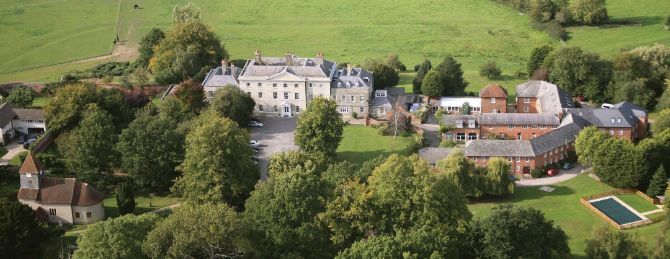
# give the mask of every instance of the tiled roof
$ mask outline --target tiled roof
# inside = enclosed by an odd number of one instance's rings
[[[45,119],[44,112],[42,109],[21,109],[15,108],[14,111],[16,115],[17,118],[21,120],[43,120]]]
[[[238,77],[242,70],[238,67],[234,67],[230,66],[226,68],[224,73],[222,66],[216,68],[209,71],[209,72],[203,81],[202,85],[205,87],[221,87],[227,85],[238,85],[237,77]]]
[[[632,114],[637,117],[647,117],[649,112],[645,109],[626,101],[612,105],[614,106],[612,107],[621,110],[623,113],[628,114]]]
[[[558,147],[574,142],[579,133],[583,128],[574,123],[572,123],[556,129],[548,133],[530,140],[531,145],[535,154],[538,155],[544,154]]]
[[[489,84],[479,92],[479,96],[483,98],[500,97],[507,97],[507,91],[499,85],[497,84]]]
[[[432,164],[436,164],[438,160],[439,161],[445,158],[452,152],[452,148],[425,147],[419,150],[419,156],[427,161]]]
[[[256,60],[250,60],[242,72],[242,76],[251,76],[270,77],[279,74],[288,68],[295,75],[303,77],[331,77],[331,73],[335,67],[335,63],[324,59],[322,64],[318,64],[316,58],[301,58],[291,55],[292,63],[291,65],[287,64],[286,57],[261,57],[261,63],[257,63]]]
[[[32,152],[29,152],[26,157],[19,171],[20,174],[27,174],[25,173],[37,174],[42,171],[43,168],[40,162],[33,156]]]
[[[76,184],[76,178],[41,178],[39,186],[39,193],[38,197],[37,202],[47,204],[71,204],[73,200],[75,186]]]
[[[84,183],[77,181],[74,190],[72,204],[76,206],[87,206],[96,204],[104,200],[104,194],[94,188],[86,183]]]
[[[516,91],[517,97],[532,97],[537,98],[541,109],[542,113],[558,114],[562,112],[564,108],[573,108],[574,106],[571,95],[557,86],[548,82],[544,81],[531,80],[517,86]]]
[[[547,125],[558,126],[560,122],[559,118],[553,114],[544,114],[522,113],[484,113],[479,115],[479,120],[480,124],[485,125]]]
[[[603,108],[574,108],[572,109],[566,109],[566,112],[571,113],[584,119],[588,121],[592,124],[598,127],[609,128],[629,128],[634,127],[638,121],[638,118],[631,112],[626,114],[625,110],[613,108],[609,109]]]
[[[469,157],[475,156],[498,157],[518,156],[521,157],[534,157],[535,155],[530,141],[526,140],[474,140],[466,142],[465,155]]]

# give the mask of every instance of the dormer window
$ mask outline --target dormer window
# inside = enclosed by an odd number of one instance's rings
[[[611,118],[611,123],[615,124],[613,123],[615,123],[615,119],[613,118]]]
[[[617,123],[621,124],[619,123],[621,123],[621,119],[619,118],[617,119]]]
[[[363,78],[364,82],[367,82],[365,83],[369,82],[369,77],[365,77]]]

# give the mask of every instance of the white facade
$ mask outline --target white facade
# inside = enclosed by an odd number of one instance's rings
[[[466,102],[470,107],[470,113],[481,113],[481,98],[477,97],[442,97],[440,100],[440,106],[448,113],[458,113]]]

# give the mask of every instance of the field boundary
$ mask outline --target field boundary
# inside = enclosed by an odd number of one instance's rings
[[[643,198],[653,204],[658,204],[660,200],[650,197],[638,190],[632,189],[616,189],[609,191],[592,195],[584,196],[580,198],[580,203],[594,212],[599,217],[607,222],[614,227],[620,230],[630,229],[655,223],[655,221],[648,218],[635,222],[624,224],[620,224],[616,222],[597,208],[591,204],[591,200],[612,196],[624,194],[635,194]],[[622,201],[619,201],[622,203],[629,206],[631,206]]]

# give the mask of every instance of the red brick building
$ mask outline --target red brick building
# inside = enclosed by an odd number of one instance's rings
[[[479,92],[479,96],[481,99],[481,113],[507,113],[507,91],[498,84],[489,84]]]

